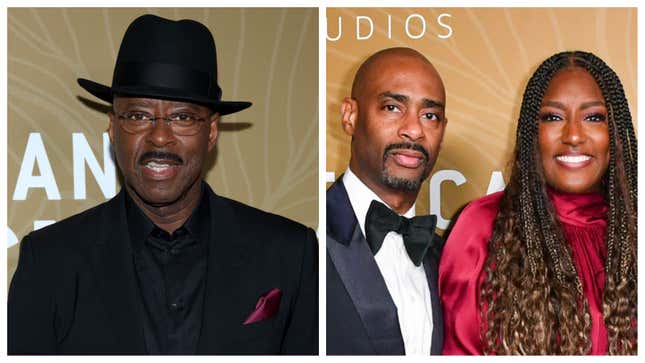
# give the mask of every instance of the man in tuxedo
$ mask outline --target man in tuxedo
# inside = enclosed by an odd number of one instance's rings
[[[18,267],[11,283],[8,304],[8,354],[317,354],[317,243],[314,231],[300,224],[217,195],[203,180],[205,160],[216,144],[220,116],[243,110],[252,104],[245,102],[222,101],[217,78],[216,48],[211,33],[203,24],[190,20],[174,21],[146,14],[133,21],[125,33],[118,55],[111,87],[80,78],[77,82],[93,95],[112,104],[108,132],[123,181],[122,191],[112,200],[43,229],[31,233],[22,240]]]
[[[355,76],[350,97],[344,98],[341,108],[341,122],[344,131],[352,137],[349,167],[327,192],[327,355],[367,355],[440,354],[443,340],[443,323],[437,286],[437,270],[442,244],[440,237],[434,234],[436,216],[415,217],[415,202],[422,182],[428,177],[437,157],[446,125],[444,85],[437,71],[423,55],[409,48],[389,48],[373,54],[360,67]]]

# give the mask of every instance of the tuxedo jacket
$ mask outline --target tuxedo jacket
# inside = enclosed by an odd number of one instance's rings
[[[11,283],[8,302],[8,354],[145,354],[143,327],[144,308],[136,277],[125,209],[125,193],[123,189],[115,198],[75,216],[29,234],[22,240],[18,267]],[[210,188],[205,188],[209,199],[211,215],[209,250],[202,321],[197,354],[318,354],[318,293],[317,242],[313,230],[282,217],[270,214],[214,194]],[[274,288],[280,289],[282,293],[277,313],[258,322],[243,324],[256,307],[259,298]]]
[[[405,354],[404,344],[400,329],[396,308],[372,253],[362,232],[341,179],[339,179],[327,190],[327,265],[326,269],[327,307],[326,351],[328,355],[400,355]],[[440,237],[435,234],[430,248],[423,261],[432,303],[432,321],[433,325],[431,354],[440,354],[443,342],[443,322],[441,306],[438,291],[438,268],[442,242]]]

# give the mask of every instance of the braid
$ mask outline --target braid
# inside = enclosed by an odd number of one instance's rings
[[[606,100],[614,100],[609,104],[610,162],[608,181],[608,194],[611,214],[609,220],[607,239],[608,254],[606,268],[608,281],[603,301],[605,322],[609,332],[610,354],[626,354],[636,351],[636,331],[635,327],[636,315],[636,297],[637,282],[636,278],[637,204],[637,144],[630,113],[621,82],[615,73],[603,61],[596,57],[590,57],[589,66],[585,67],[598,83]]]
[[[619,78],[601,59],[590,53],[582,52],[563,52],[554,55],[542,63],[529,80],[523,97],[517,130],[513,166],[509,183],[501,200],[488,248],[488,255],[485,264],[486,277],[480,293],[483,324],[481,334],[485,353],[510,354],[587,354],[591,348],[591,321],[589,307],[568,246],[554,208],[548,196],[537,143],[539,113],[544,95],[551,79],[564,68],[581,67],[592,75],[602,92],[607,107],[610,148],[609,166],[603,184],[609,207],[606,240],[607,250],[605,290],[603,296],[603,314],[609,337],[609,354],[635,354],[637,350],[637,273],[636,252],[637,232],[637,143],[630,111]]]

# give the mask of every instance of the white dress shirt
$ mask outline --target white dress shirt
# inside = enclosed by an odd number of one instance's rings
[[[430,355],[432,338],[432,307],[429,289],[423,264],[416,267],[410,259],[404,246],[402,236],[395,232],[389,232],[385,237],[382,246],[374,257],[396,307],[405,349],[406,355]],[[376,200],[388,206],[348,168],[343,177],[343,182],[362,232],[365,237],[365,219],[372,200]],[[415,205],[402,216],[409,218],[415,217]]]

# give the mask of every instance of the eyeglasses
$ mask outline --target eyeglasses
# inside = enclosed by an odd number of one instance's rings
[[[182,112],[163,117],[156,117],[144,112],[136,111],[134,112],[127,112],[117,116],[121,123],[123,130],[129,133],[134,134],[145,132],[151,130],[153,126],[158,120],[162,120],[169,124],[174,134],[182,136],[191,136],[197,134],[200,130],[202,123],[206,120],[193,114]]]

